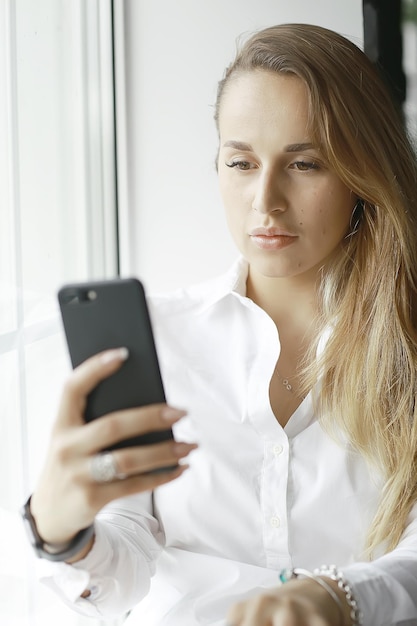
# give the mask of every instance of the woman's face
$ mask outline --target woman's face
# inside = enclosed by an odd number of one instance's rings
[[[219,117],[220,144],[218,166],[220,189],[231,233],[240,251],[248,261],[252,270],[268,277],[285,277],[304,276],[316,279],[317,272],[339,246],[348,231],[351,214],[357,198],[325,163],[317,146],[312,145],[308,130],[308,103],[306,87],[296,76],[281,75],[262,70],[257,70],[236,75],[227,86],[222,98]]]

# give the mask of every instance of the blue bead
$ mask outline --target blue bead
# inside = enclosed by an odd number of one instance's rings
[[[286,569],[281,570],[279,574],[279,580],[284,584],[293,578],[294,576],[293,570],[288,568],[284,568]]]

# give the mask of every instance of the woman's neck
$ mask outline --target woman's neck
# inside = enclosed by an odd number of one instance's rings
[[[315,280],[306,280],[305,277],[273,278],[258,274],[250,268],[247,281],[247,296],[251,299],[267,313],[275,323],[280,332],[280,336],[286,335],[293,337],[297,336],[300,338],[309,336],[314,329],[313,327],[317,312],[317,288]]]

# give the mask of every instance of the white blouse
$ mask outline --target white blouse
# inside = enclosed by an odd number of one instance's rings
[[[296,567],[311,569],[326,564],[337,564],[352,585],[367,626],[417,626],[417,506],[413,510],[403,539],[394,551],[367,563],[362,556],[366,533],[377,506],[381,485],[357,453],[331,439],[322,429],[314,414],[311,394],[306,397],[284,428],[279,425],[269,403],[269,384],[281,348],[275,324],[264,311],[246,297],[247,264],[240,258],[226,275],[204,284],[150,299],[151,313],[168,403],[187,410],[189,415],[173,428],[177,439],[199,443],[199,448],[189,456],[190,469],[176,481],[157,489],[155,493],[138,495],[113,502],[97,516],[95,545],[86,558],[74,565],[40,562],[39,578],[59,593],[66,603],[85,615],[110,617],[132,611],[126,623],[150,626],[224,625],[227,608],[240,599],[277,585],[281,568]],[[86,587],[92,591],[88,600],[78,597]]]

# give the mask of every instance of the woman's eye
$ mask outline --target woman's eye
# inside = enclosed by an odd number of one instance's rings
[[[316,162],[312,161],[306,161],[300,160],[302,161],[297,161],[292,164],[294,168],[298,170],[299,171],[308,171],[316,169],[319,169],[319,165]]]
[[[227,162],[225,163],[227,167],[232,168],[236,168],[239,170],[244,170],[242,171],[250,170],[253,166],[250,162],[242,160],[233,160],[235,161]]]

